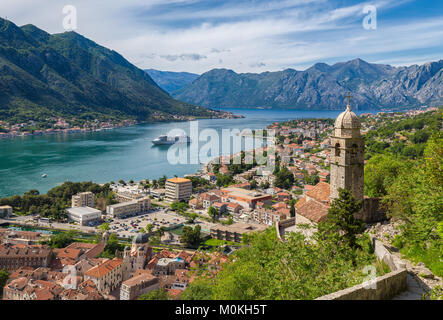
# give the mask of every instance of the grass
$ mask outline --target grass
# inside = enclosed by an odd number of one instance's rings
[[[432,272],[434,274],[440,277],[443,277],[443,262],[441,259],[442,255],[441,251],[436,247],[432,247],[427,250],[417,247],[405,247],[400,250],[400,254],[401,253],[406,257],[410,259],[414,262],[423,262]]]
[[[234,242],[222,240],[214,239],[213,238],[206,240],[203,244],[203,245],[208,246],[217,246],[217,247],[225,244],[230,245],[236,245],[236,243]]]
[[[430,269],[434,275],[443,276],[443,262],[441,258],[443,255],[442,251],[443,247],[439,241],[434,241],[430,243],[429,248],[425,249],[420,246],[412,244],[407,243],[403,235],[396,235],[392,241],[393,245],[400,249],[400,253],[406,258],[416,263],[420,262],[424,263],[426,267]]]

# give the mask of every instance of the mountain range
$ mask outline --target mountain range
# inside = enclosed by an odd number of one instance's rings
[[[0,120],[11,119],[43,118],[49,116],[61,116],[87,118],[131,118],[143,121],[147,120],[170,119],[180,116],[194,116],[211,117],[217,112],[175,100],[155,83],[148,74],[130,63],[118,53],[102,46],[74,32],[68,32],[57,34],[50,34],[32,25],[18,26],[8,20],[0,19]]]
[[[350,61],[333,64],[318,63],[303,71],[288,69],[283,71],[256,73],[239,73],[226,69],[213,69],[203,74],[198,78],[177,90],[170,92],[172,96],[182,101],[208,107],[260,107],[323,110],[344,109],[346,93],[351,92],[353,108],[362,110],[375,109],[398,109],[426,105],[430,106],[443,104],[443,60],[405,67],[394,67],[389,65],[369,63],[360,59],[355,59]]]
[[[162,71],[154,69],[144,69],[149,75],[161,88],[169,93],[172,93],[183,87],[197,79],[200,76],[197,74],[185,72],[180,72]]]

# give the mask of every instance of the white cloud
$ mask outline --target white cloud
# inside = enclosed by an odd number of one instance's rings
[[[364,4],[373,4],[380,10],[403,4],[408,1],[381,0],[356,4],[337,8],[324,0],[295,0],[273,1],[254,5],[230,1],[220,6],[209,8],[205,6],[195,9],[186,5],[199,5],[199,0],[133,0],[129,1],[111,0],[72,0],[68,2],[77,7],[79,32],[93,41],[117,51],[141,68],[150,68],[201,73],[213,68],[225,67],[240,72],[257,72],[279,70],[289,67],[303,69],[319,61],[341,61],[346,58],[359,57],[375,61],[389,61],[394,65],[408,64],[412,61],[431,60],[437,56],[435,50],[427,55],[416,50],[431,48],[442,48],[443,28],[443,16],[419,20],[410,20],[405,23],[383,20],[383,15],[378,15],[379,21],[377,30],[363,30],[361,23]],[[37,11],[35,0],[16,0],[8,3],[1,1],[0,12],[19,25],[30,23],[50,32],[62,32],[62,9],[65,4],[57,0],[39,0]],[[170,11],[157,14],[158,5]]]

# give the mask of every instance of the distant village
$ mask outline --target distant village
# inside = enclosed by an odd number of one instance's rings
[[[87,121],[82,125],[73,126],[66,120],[62,118],[56,118],[54,119],[47,119],[47,123],[43,126],[47,128],[43,128],[38,129],[41,125],[36,121],[30,121],[25,123],[11,124],[5,121],[0,121],[0,139],[12,138],[17,137],[35,135],[33,136],[53,134],[62,134],[86,132],[106,130],[115,128],[128,126],[136,124],[136,120],[108,121],[101,121],[97,120],[91,121]]]
[[[140,122],[133,119],[117,120],[109,120],[101,121],[97,119],[91,120],[84,120],[78,121],[74,118],[69,120],[61,117],[51,117],[42,122],[32,120],[21,123],[10,123],[7,121],[0,120],[0,139],[12,138],[17,137],[35,135],[35,136],[51,134],[63,134],[87,132],[99,131],[112,129],[120,127],[125,127],[134,125]],[[195,117],[157,112],[153,112],[151,121],[188,121],[195,120]],[[222,111],[216,111],[210,110],[211,118],[229,119],[234,118],[242,118],[243,116],[239,115],[235,115],[230,112]],[[77,122],[82,124],[72,124]]]
[[[82,231],[102,235],[99,243],[74,242],[62,248],[52,248],[39,242],[49,236],[41,232],[16,230],[8,228],[0,228],[0,270],[4,268],[9,272],[9,281],[3,289],[3,300],[82,300],[113,299],[130,300],[157,289],[165,289],[170,299],[178,299],[189,283],[204,271],[209,276],[215,276],[230,259],[246,234],[274,227],[280,235],[280,227],[287,227],[286,231],[297,230],[297,224],[309,224],[312,228],[327,215],[331,197],[330,174],[331,158],[340,156],[340,150],[331,156],[334,149],[331,140],[334,122],[330,120],[310,120],[306,119],[272,124],[267,128],[276,130],[274,163],[278,165],[271,171],[267,166],[223,163],[225,159],[219,158],[209,162],[198,173],[166,179],[111,183],[111,187],[115,195],[115,203],[98,210],[93,192],[83,192],[72,196],[71,207],[66,209],[66,221],[50,222],[39,216],[26,217],[19,221],[25,225],[62,225]],[[182,226],[199,227],[204,235],[219,244],[217,250],[190,249],[173,230]],[[363,114],[359,117],[361,121],[361,135],[372,129],[382,119],[407,117],[433,110],[429,108],[425,110],[394,113]],[[122,251],[115,251],[115,258],[105,258],[102,254],[111,236],[132,240]],[[11,206],[1,206],[0,211],[1,222],[18,223]],[[152,240],[158,230],[161,239],[155,245]],[[240,155],[230,155],[231,160]],[[104,223],[108,227],[99,229]]]

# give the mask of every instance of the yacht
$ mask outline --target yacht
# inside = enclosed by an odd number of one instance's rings
[[[171,137],[166,135],[162,135],[156,138],[157,139],[152,140],[152,143],[155,145],[171,145],[177,143],[190,143],[191,141],[189,136],[185,135],[179,136],[179,135]]]

